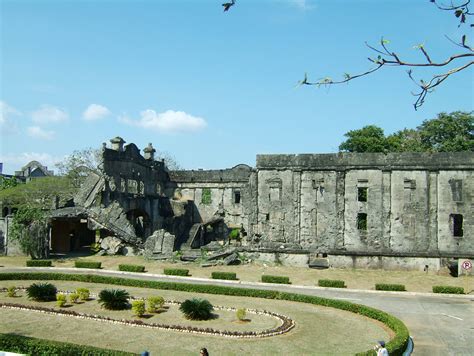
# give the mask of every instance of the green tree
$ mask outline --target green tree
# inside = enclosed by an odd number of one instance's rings
[[[357,130],[352,130],[348,132],[344,135],[348,139],[339,146],[339,151],[354,152],[385,152],[387,148],[387,141],[385,137],[383,129],[377,126],[373,125],[369,125]]]
[[[67,156],[63,161],[56,164],[59,174],[70,179],[75,187],[79,187],[90,172],[98,173],[98,168],[101,158],[101,150],[89,147],[81,150],[72,151],[74,152]]]
[[[5,177],[0,177],[0,191],[9,188],[14,187],[18,185],[18,180],[14,177],[9,178]]]

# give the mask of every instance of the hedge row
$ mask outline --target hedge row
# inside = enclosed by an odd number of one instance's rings
[[[318,286],[323,287],[342,288],[346,288],[345,282],[342,280],[333,280],[325,279],[322,279],[318,280]]]
[[[101,267],[101,262],[87,261],[75,261],[75,267],[78,268],[85,268],[96,269],[100,269]]]
[[[289,277],[283,276],[282,276],[263,275],[262,274],[261,280],[262,282],[271,283],[286,284],[290,284],[290,280]]]
[[[433,286],[432,289],[433,293],[440,293],[459,294],[464,294],[464,288],[460,287],[450,286]]]
[[[0,273],[0,280],[67,280],[92,283],[101,283],[106,284],[155,289],[173,290],[197,293],[217,294],[261,298],[283,300],[308,303],[350,311],[380,321],[394,331],[395,336],[386,346],[391,355],[401,355],[406,348],[409,337],[409,332],[403,322],[391,315],[382,311],[369,307],[340,300],[334,300],[320,297],[291,293],[287,293],[271,290],[250,289],[235,287],[168,282],[140,280],[134,279],[115,277],[80,274],[48,273],[37,273]],[[358,355],[375,355],[373,349]]]
[[[26,262],[26,266],[29,267],[51,267],[52,265],[52,261],[50,260],[27,260]]]
[[[236,273],[232,272],[217,272],[217,271],[211,273],[211,278],[213,279],[232,280],[238,280]]]
[[[164,274],[167,275],[184,276],[190,276],[189,273],[189,269],[177,269],[165,268],[164,270]]]
[[[377,290],[388,291],[406,291],[405,285],[397,284],[385,284],[379,283],[375,285],[375,289]]]
[[[145,266],[140,265],[126,264],[119,264],[119,269],[120,271],[137,272],[145,272]]]
[[[87,346],[63,342],[51,341],[13,334],[6,334],[0,333],[0,350],[31,355],[58,355],[65,356],[88,355],[96,355],[105,356],[114,355],[114,356],[137,355],[136,354]]]

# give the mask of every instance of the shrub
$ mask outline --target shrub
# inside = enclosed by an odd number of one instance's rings
[[[53,284],[49,283],[33,283],[28,287],[26,291],[28,298],[37,301],[56,301],[57,288]]]
[[[145,266],[129,264],[120,264],[119,266],[119,270],[121,271],[136,272],[145,272]]]
[[[241,321],[245,319],[246,315],[246,309],[244,308],[240,308],[238,309],[237,309],[236,313],[237,319]]]
[[[58,307],[62,307],[66,304],[67,300],[67,296],[65,294],[59,293],[57,294],[56,295],[56,300]]]
[[[433,286],[432,289],[433,293],[439,293],[458,294],[464,294],[464,288],[460,287],[450,286]]]
[[[204,299],[192,298],[194,299],[189,299],[184,301],[181,305],[179,309],[185,316],[187,319],[196,320],[207,320],[211,318],[213,307],[211,303],[208,300]]]
[[[289,277],[281,276],[263,275],[262,274],[261,280],[262,282],[271,283],[286,284],[290,284],[290,282]]]
[[[75,267],[78,268],[85,268],[96,269],[100,269],[101,267],[101,262],[87,261],[75,261]]]
[[[380,283],[375,285],[375,289],[377,290],[390,291],[406,291],[405,286],[406,285],[396,284],[382,284]]]
[[[167,275],[184,276],[189,276],[189,270],[187,269],[175,269],[165,268],[164,270],[164,274]]]
[[[132,301],[132,310],[136,316],[141,317],[145,314],[145,301],[141,300],[134,300],[136,301]]]
[[[161,309],[164,305],[164,298],[160,296],[154,296],[152,297],[148,297],[147,301],[148,303],[148,312],[153,313],[154,313]]]
[[[69,295],[70,302],[73,303],[77,303],[77,302],[79,298],[79,294],[75,293],[73,293]]]
[[[238,280],[237,276],[236,278],[236,273],[230,272],[212,272],[211,274],[211,278],[213,279],[232,280]]]
[[[229,240],[238,240],[240,237],[240,230],[239,228],[235,228],[231,230],[228,236]]]
[[[26,262],[26,266],[29,267],[51,267],[52,265],[52,261],[50,260],[27,260]]]
[[[81,300],[84,301],[88,300],[90,296],[90,292],[89,289],[85,288],[78,288],[77,287],[76,292]]]
[[[318,280],[318,286],[323,287],[342,288],[346,288],[345,283],[343,280],[333,280],[325,279],[322,279]]]
[[[10,297],[16,297],[16,288],[15,286],[11,286],[7,288],[7,296]]]
[[[99,293],[99,297],[98,301],[105,309],[112,310],[122,310],[127,309],[129,305],[128,301],[129,297],[129,293],[125,290],[121,289],[104,289]]]

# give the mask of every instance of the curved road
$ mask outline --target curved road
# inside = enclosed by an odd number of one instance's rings
[[[46,268],[25,267],[21,268],[1,268],[0,272],[46,272],[77,273],[129,277],[138,279],[220,285],[284,291],[345,300],[352,302],[366,305],[383,310],[401,319],[407,326],[414,341],[415,346],[413,355],[474,355],[474,295],[445,295],[425,293],[397,292],[384,292],[340,289],[287,285],[281,285],[262,283],[217,280],[188,277],[180,277],[152,274],[145,274],[103,270],[94,270],[71,268]]]

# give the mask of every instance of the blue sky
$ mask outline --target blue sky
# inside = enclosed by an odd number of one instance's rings
[[[347,131],[375,123],[389,133],[406,127],[413,128],[440,112],[471,111],[473,104],[473,69],[451,77],[427,98],[425,105],[416,112],[412,105],[415,99],[410,92],[416,89],[402,68],[390,68],[344,85],[327,88],[306,87],[294,88],[307,71],[310,81],[329,76],[336,79],[346,72],[353,74],[371,67],[366,57],[374,55],[364,46],[365,41],[376,44],[382,36],[390,40],[390,46],[405,58],[423,60],[413,46],[423,42],[434,59],[441,60],[458,51],[444,36],[458,38],[469,31],[467,26],[460,27],[452,14],[438,10],[427,0],[356,0],[350,1],[238,0],[228,13],[223,13],[220,0],[175,0],[13,1],[1,0],[0,92],[1,109],[0,162],[4,162],[3,173],[11,173],[34,158],[54,169],[54,163],[73,151],[89,147],[97,147],[118,135],[142,149],[151,141],[157,149],[171,153],[182,166],[188,169],[228,168],[240,163],[255,165],[255,155],[262,153],[317,153],[336,152]],[[430,72],[415,72],[421,78],[428,78]]]

